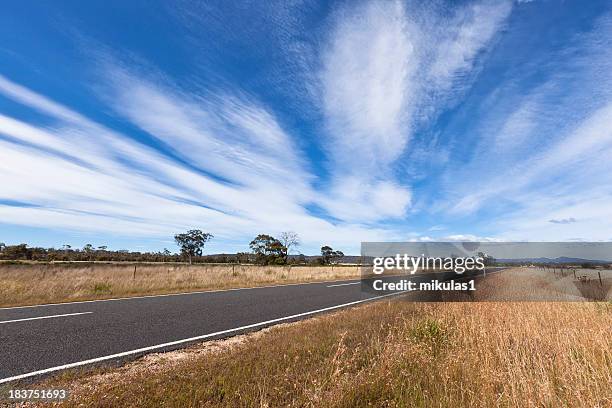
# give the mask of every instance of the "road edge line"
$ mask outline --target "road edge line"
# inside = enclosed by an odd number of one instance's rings
[[[114,359],[147,352],[154,350],[200,340],[249,329],[270,325],[271,324],[341,308],[366,302],[397,295],[405,293],[403,292],[397,292],[372,298],[364,299],[333,306],[283,317],[234,328],[203,335],[160,344],[95,358],[48,368],[1,379],[0,384],[58,371]]]

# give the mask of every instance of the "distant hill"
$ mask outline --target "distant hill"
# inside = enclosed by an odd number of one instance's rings
[[[227,261],[232,261],[238,259],[238,254],[222,253],[219,254],[209,254],[202,257],[206,259],[212,261],[216,260],[223,259]],[[297,260],[301,259],[308,263],[315,262],[322,256],[318,255],[296,255],[292,254],[287,257],[291,260]],[[362,258],[357,255],[346,255],[340,259],[338,263],[347,264],[360,264]],[[371,263],[371,257],[365,257],[369,259]]]
[[[505,259],[496,259],[497,262],[504,263],[530,263],[565,264],[582,264],[586,263],[595,264],[607,264],[612,263],[612,261],[598,260],[594,260],[581,258],[563,257],[552,258],[542,257],[537,258],[527,258]]]

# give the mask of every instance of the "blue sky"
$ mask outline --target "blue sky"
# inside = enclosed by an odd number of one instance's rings
[[[612,240],[612,4],[606,1],[340,2],[236,2],[66,1],[58,2],[6,1],[0,14],[0,242],[51,246],[91,244],[138,250],[174,249],[172,234],[196,227],[216,235],[206,252],[244,251],[255,234],[295,231],[303,238],[302,252],[312,255],[324,244],[358,254],[360,241],[453,240]]]

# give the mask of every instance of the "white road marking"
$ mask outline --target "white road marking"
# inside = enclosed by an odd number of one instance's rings
[[[55,318],[61,317],[72,316],[88,314],[94,313],[92,312],[80,312],[78,313],[73,313],[65,314],[53,315],[36,317],[11,320],[4,321],[0,321],[0,324],[28,321]]]
[[[353,285],[360,284],[361,282],[360,280],[359,282],[355,282],[347,283],[337,284],[325,286],[328,288],[342,286]]]
[[[284,321],[328,311],[379,299],[404,293],[402,292],[397,292],[372,298],[364,299],[311,311],[274,319],[252,324],[199,336],[174,341],[156,345],[91,359],[76,362],[22,374],[11,377],[0,379],[0,384],[35,376],[94,363],[151,351],[154,350],[186,343],[232,333],[240,331],[264,326]]]
[[[112,298],[106,299],[89,300],[70,302],[65,302],[42,304],[21,306],[5,307],[0,307],[0,310],[7,310],[42,307],[69,305],[89,303],[104,302],[127,300],[177,296],[202,294],[233,291],[246,290],[293,286],[319,284],[330,283],[342,281],[343,280],[335,280],[331,281],[323,281],[309,282],[274,285],[236,288],[215,290],[185,292],[164,294],[135,296],[131,297]]]

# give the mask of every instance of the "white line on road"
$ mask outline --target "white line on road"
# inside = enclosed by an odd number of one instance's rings
[[[155,350],[195,341],[237,332],[244,330],[265,326],[275,323],[311,315],[340,308],[358,304],[400,294],[403,292],[397,292],[372,298],[364,299],[329,307],[270,320],[230,329],[204,335],[179,340],[119,353],[81,361],[27,373],[11,377],[0,379],[0,384],[48,373],[104,361],[147,352]]]
[[[355,282],[347,283],[337,284],[325,286],[328,288],[342,286],[353,285],[360,284],[361,282],[360,280],[359,282]]]
[[[65,314],[53,315],[37,317],[28,318],[16,319],[14,320],[0,321],[0,324],[28,321],[35,320],[46,319],[62,317],[89,314],[94,313],[92,312],[80,312],[78,313],[73,313]]]

